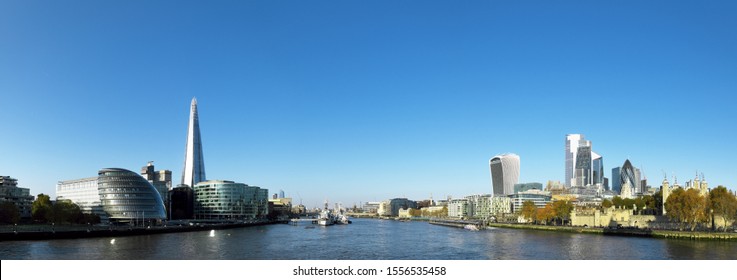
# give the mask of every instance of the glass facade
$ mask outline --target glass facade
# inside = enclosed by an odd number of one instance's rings
[[[103,210],[108,214],[111,222],[118,222],[122,223],[138,221],[157,221],[166,219],[165,209],[162,198],[157,190],[145,179],[134,172],[125,169],[115,168],[107,168],[98,171],[98,189]]]
[[[635,188],[640,184],[636,181],[636,177],[635,170],[629,160],[626,160],[621,169],[620,178],[620,186],[623,186],[625,183],[629,183],[630,188]],[[620,187],[620,191],[621,193],[621,189]]]
[[[194,214],[196,219],[235,220],[241,220],[256,219],[264,217],[268,214],[268,190],[257,187],[231,181],[206,181],[196,184],[193,189],[195,200]]]
[[[103,210],[98,189],[98,177],[92,177],[74,180],[60,181],[57,183],[56,190],[57,200],[68,200],[78,205],[82,212],[86,213],[99,215],[103,221],[108,220],[107,215]]]
[[[197,100],[193,97],[191,104],[191,109],[188,127],[187,140],[185,147],[185,157],[181,184],[187,185],[192,187],[198,183],[206,180],[204,161],[202,148],[197,107]]]
[[[520,159],[518,155],[514,154],[502,154],[492,158],[489,163],[492,182],[492,194],[495,196],[502,196],[509,195],[514,193],[514,185],[518,183],[520,168]]]

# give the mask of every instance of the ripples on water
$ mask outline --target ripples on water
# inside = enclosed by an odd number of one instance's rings
[[[435,259],[439,260],[454,259],[684,259],[737,259],[737,243],[720,241],[698,241],[609,236],[495,228],[474,232],[461,229],[433,225],[423,222],[400,222],[387,220],[355,219],[353,224],[308,229],[305,223],[298,226],[275,225],[215,231],[214,237],[209,237],[209,231],[124,237],[116,237],[116,242],[112,245],[109,238],[74,239],[64,240],[0,242],[0,259],[6,259],[294,259],[367,260],[400,259]]]

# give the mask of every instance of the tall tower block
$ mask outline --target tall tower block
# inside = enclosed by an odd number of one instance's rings
[[[187,185],[191,187],[198,183],[206,180],[201,138],[200,134],[197,104],[196,98],[193,98],[191,102],[191,106],[185,150],[184,164],[181,184]]]

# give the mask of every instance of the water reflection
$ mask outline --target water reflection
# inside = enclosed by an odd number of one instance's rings
[[[279,225],[219,230],[210,238],[209,231],[125,237],[116,237],[116,242],[112,245],[109,238],[99,238],[64,240],[0,242],[0,258],[5,259],[275,259],[338,259],[342,260],[363,259],[733,259],[737,258],[737,242],[674,240],[609,236],[495,228],[476,232],[455,228],[432,225],[422,222],[402,222],[382,220],[356,219],[352,225],[306,228],[304,224],[299,226]]]

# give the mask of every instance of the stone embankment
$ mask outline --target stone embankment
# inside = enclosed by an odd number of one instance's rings
[[[31,240],[64,239],[107,237],[112,237],[144,235],[170,233],[200,231],[216,230],[273,224],[284,222],[263,221],[258,222],[243,222],[221,223],[201,223],[190,225],[185,225],[146,227],[128,227],[124,226],[108,227],[91,227],[84,229],[65,229],[61,228],[57,230],[47,229],[36,231],[23,231],[23,226],[18,227],[22,230],[7,232],[0,232],[0,241]]]
[[[737,233],[721,232],[701,232],[679,231],[653,230],[648,229],[626,228],[592,228],[580,227],[560,226],[521,224],[491,223],[487,226],[494,227],[520,229],[542,230],[562,232],[580,233],[627,236],[665,238],[703,240],[718,240],[737,241]]]

